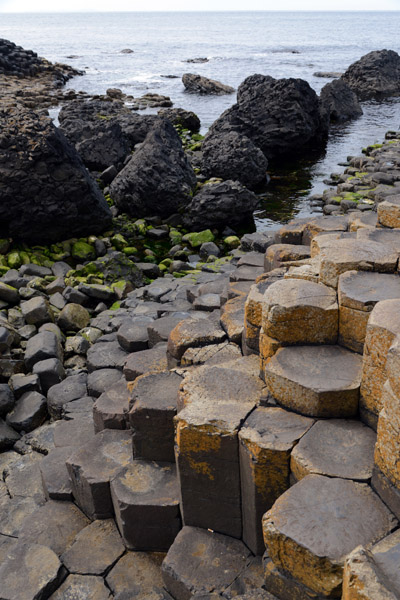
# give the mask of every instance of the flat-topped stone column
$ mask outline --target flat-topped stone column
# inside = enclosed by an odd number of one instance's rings
[[[243,359],[228,364],[237,364],[237,369],[226,367],[202,367],[184,380],[179,394],[178,407],[179,412],[176,417],[176,460],[181,492],[181,502],[184,524],[211,529],[240,539],[242,531],[241,520],[241,505],[238,432],[242,423],[260,400],[264,391],[264,384],[254,373],[243,371]]]
[[[377,208],[378,216],[378,220],[380,224],[386,227],[395,228],[400,228],[400,194],[396,194],[387,198],[386,200],[378,204]]]
[[[374,450],[376,439],[376,435],[374,431],[358,421],[341,419],[331,419],[317,421],[293,449],[290,462],[291,474],[297,481],[310,474],[316,474],[368,482],[371,478],[374,462]]]
[[[285,265],[286,262],[300,261],[310,257],[310,249],[309,245],[276,244],[274,244],[266,250],[264,262],[264,271],[268,272]]]
[[[265,369],[265,382],[269,391],[281,406],[307,416],[330,418],[347,418],[355,416],[358,410],[359,394],[361,378],[362,358],[357,354],[351,352],[339,346],[330,346],[297,346],[280,348],[273,357],[267,361]]]
[[[276,499],[289,487],[290,459],[290,454],[297,441],[303,436],[313,423],[312,419],[291,413],[277,407],[264,408],[260,407],[251,413],[244,423],[239,433],[240,477],[242,498],[243,540],[256,556],[265,552],[261,523],[262,515],[271,508]]]
[[[375,451],[375,463],[378,468],[400,492],[400,398],[394,393],[389,380],[384,384],[381,399],[383,407],[379,415],[377,435],[377,441]]]
[[[397,600],[400,596],[400,572],[399,565],[400,543],[400,530],[384,538],[370,549],[359,546],[349,554],[345,561],[343,583],[343,600]]]
[[[152,551],[166,551],[173,542],[181,527],[179,504],[178,484],[175,465],[160,462],[137,460],[121,471],[111,480],[110,487],[117,525],[127,548],[132,549]]]
[[[373,271],[383,273],[395,273],[398,261],[398,253],[391,248],[381,243],[368,240],[368,241],[357,239],[332,239],[331,235],[325,236],[318,236],[319,240],[318,242],[320,253],[320,282],[337,289],[339,275],[351,270],[362,271]]]
[[[400,276],[396,275],[350,271],[340,275],[338,288],[339,306],[339,343],[353,351],[363,354],[367,324],[372,310],[377,303],[384,300],[400,298]]]
[[[265,334],[284,345],[305,343],[316,344],[332,344],[336,342],[338,330],[338,308],[335,291],[324,285],[302,280],[284,279],[274,283],[264,292],[262,315],[262,327]]]
[[[122,468],[132,463],[131,436],[129,431],[105,429],[97,434],[92,441],[85,444],[68,458],[66,465],[70,476],[73,495],[79,507],[92,519],[102,519],[112,517],[114,513],[111,499],[110,486],[110,479],[116,475]]]
[[[361,388],[360,393],[360,412],[362,420],[376,429],[379,413],[382,408],[382,396],[383,386],[387,378],[386,367],[387,357],[389,349],[396,337],[400,332],[400,298],[379,302],[372,311],[367,326],[364,350]]]
[[[276,567],[288,573],[312,592],[327,598],[340,598],[342,585],[344,560],[356,546],[372,544],[391,532],[397,525],[397,521],[368,485],[338,478],[331,478],[318,475],[309,475],[284,493],[264,516],[263,521],[264,536],[269,555]]]

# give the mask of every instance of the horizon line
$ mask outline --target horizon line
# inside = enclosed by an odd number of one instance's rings
[[[350,13],[352,12],[357,13],[400,12],[400,9],[370,9],[366,10],[362,9],[321,9],[317,10],[307,9],[271,9],[267,10],[261,9],[237,9],[233,10],[215,9],[209,9],[205,10],[197,9],[175,10],[161,10],[157,9],[139,10],[95,10],[91,9],[75,10],[48,10],[22,11],[0,10],[0,14],[69,14],[94,13],[98,14],[121,13],[129,14],[136,13],[208,13],[213,12],[218,13],[242,13],[246,12],[269,13],[277,13],[281,12],[292,13]]]

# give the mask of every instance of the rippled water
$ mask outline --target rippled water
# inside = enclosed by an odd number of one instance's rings
[[[200,116],[203,133],[217,117],[235,101],[235,95],[219,97],[202,97],[185,93],[181,80],[182,73],[195,72],[236,87],[248,76],[255,73],[269,74],[275,77],[299,77],[305,79],[318,92],[328,80],[315,77],[314,73],[320,71],[343,71],[353,62],[371,50],[389,48],[400,52],[400,12],[303,12],[293,13],[281,12],[189,13],[0,14],[0,36],[32,49],[52,61],[66,62],[86,71],[85,76],[72,79],[67,86],[93,93],[104,93],[108,87],[120,87],[125,92],[138,97],[149,91],[169,95],[176,106],[192,110]],[[310,161],[274,166],[274,175],[285,177],[274,179],[264,214],[257,218],[257,228],[264,229],[295,215],[301,216],[309,214],[308,195],[322,190],[322,181],[331,172],[340,169],[337,165],[349,155],[358,154],[363,146],[381,140],[388,129],[398,129],[400,124],[400,99],[393,99],[380,103],[363,103],[364,116],[348,125],[332,129],[325,154]],[[205,56],[210,60],[203,64],[187,64],[185,59]],[[133,54],[120,54],[123,48],[132,48]]]

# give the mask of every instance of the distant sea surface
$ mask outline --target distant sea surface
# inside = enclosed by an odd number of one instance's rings
[[[152,92],[170,96],[175,106],[194,111],[201,118],[203,133],[221,113],[235,102],[235,95],[208,97],[193,95],[185,92],[180,78],[187,72],[198,73],[237,88],[246,77],[255,73],[267,74],[277,78],[292,77],[305,79],[318,93],[329,80],[317,77],[313,73],[321,71],[343,72],[352,63],[368,52],[385,48],[400,52],[400,12],[185,12],[133,13],[0,14],[0,35],[54,62],[63,62],[86,71],[85,75],[71,80],[66,87],[93,93],[105,93],[107,88],[116,87],[136,97]],[[400,98],[363,103],[364,116],[348,125],[333,128],[325,153],[312,161],[290,165],[293,184],[276,188],[274,208],[269,209],[266,201],[265,210],[257,216],[257,229],[267,229],[292,216],[304,216],[310,213],[307,197],[323,189],[322,180],[332,172],[340,170],[337,165],[349,155],[359,154],[363,146],[381,140],[387,130],[400,128]],[[209,60],[202,64],[192,64],[184,61],[201,57]],[[282,165],[282,173],[288,172],[288,165]],[[134,53],[120,53],[129,47]]]

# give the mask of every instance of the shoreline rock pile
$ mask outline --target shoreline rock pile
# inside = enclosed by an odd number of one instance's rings
[[[221,230],[226,222],[239,223],[253,211],[258,197],[236,180],[209,180],[200,171],[199,142],[190,134],[186,155],[170,121],[157,117],[138,119],[117,100],[94,99],[67,106],[60,121],[70,142],[44,118],[3,102],[0,116],[9,123],[0,140],[5,175],[0,183],[7,210],[6,236],[23,231],[22,239],[45,239],[49,231],[46,210],[57,215],[52,247],[17,245],[7,237],[0,244],[0,599],[13,600],[84,598],[88,600],[219,600],[395,600],[399,597],[400,509],[400,275],[400,134],[391,131],[382,147],[368,147],[362,157],[353,157],[345,173],[329,181],[338,187],[313,200],[329,214],[291,222],[272,234],[248,233],[240,239],[226,228],[222,245],[205,223]],[[132,170],[141,181],[131,192],[151,199],[150,181],[165,147],[171,147],[176,160],[165,169],[162,193],[154,199],[157,213],[164,213],[159,201],[182,183],[186,208],[163,221],[153,215],[132,222],[118,215],[109,234],[61,241],[62,228],[85,227],[100,214],[105,228],[118,211],[105,202]],[[233,164],[240,165],[240,151],[247,152],[247,173],[254,182],[265,167],[265,150],[243,106],[260,106],[259,88],[282,96],[285,81],[257,75],[242,84],[236,105],[227,111],[213,131],[221,127]],[[298,80],[289,80],[285,105],[294,122],[288,136],[299,126],[289,100],[298,93],[311,101],[299,111],[310,125],[302,141],[325,136],[328,118],[314,92]],[[112,161],[98,176],[106,187],[101,195],[79,157],[78,146],[93,174]],[[18,212],[13,194],[20,184],[19,203],[29,195],[36,198],[33,209]],[[148,240],[170,251],[170,257],[156,265]],[[87,215],[81,189],[90,191],[100,208]],[[219,145],[204,144],[204,153],[214,165]],[[168,119],[189,119],[196,129],[193,115],[170,111]],[[141,262],[131,239],[139,241],[149,262]],[[60,223],[59,210],[68,205],[71,220]],[[69,198],[56,196],[57,182],[64,184]],[[177,229],[193,220],[197,233]],[[39,215],[40,192],[46,195],[46,208]],[[185,171],[172,182],[172,168]],[[131,226],[138,238],[124,239]],[[133,156],[122,158],[134,146]]]

